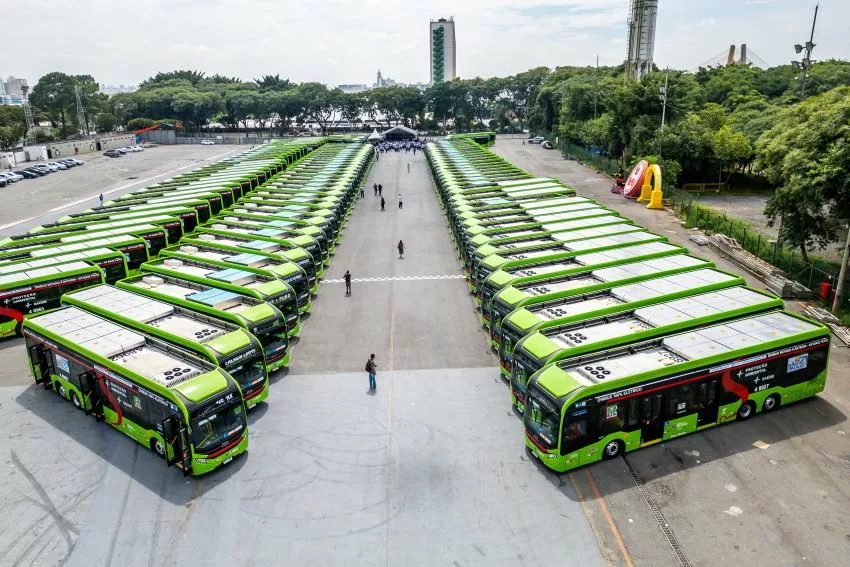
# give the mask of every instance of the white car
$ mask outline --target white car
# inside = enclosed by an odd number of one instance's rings
[[[215,143],[213,140],[205,139],[200,142],[202,146],[203,145],[215,145]]]
[[[65,170],[69,168],[65,165],[57,162],[50,161],[52,162],[47,162],[48,167],[55,167],[57,171],[58,170]]]
[[[58,164],[56,164],[51,162],[47,162],[43,164],[42,163],[43,167],[45,167],[51,172],[55,172],[59,170]]]
[[[545,138],[541,136],[537,136],[528,140],[529,145],[530,144],[538,144],[542,143],[545,139]]]
[[[6,179],[10,182],[16,182],[21,180],[25,178],[24,177],[20,175],[14,173],[10,171],[11,172],[0,173],[0,176],[4,177]]]

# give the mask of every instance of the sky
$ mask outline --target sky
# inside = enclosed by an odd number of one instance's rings
[[[277,74],[297,82],[317,81],[332,85],[352,83],[373,84],[377,71],[400,82],[428,82],[429,19],[455,17],[458,73],[461,78],[504,76],[539,66],[593,65],[598,54],[600,65],[618,65],[625,59],[627,43],[626,19],[630,0],[405,0],[314,0],[306,1],[256,0],[52,0],[48,10],[42,0],[10,0],[3,10],[9,25],[3,26],[0,76],[25,77],[32,86],[40,76],[52,71],[92,75],[100,84],[136,84],[159,71],[193,69],[251,80],[266,74]],[[815,1],[809,0],[660,0],[654,57],[657,66],[693,70],[735,44],[748,43],[748,49],[772,66],[797,58],[792,45],[808,41]],[[845,31],[850,17],[850,0],[822,0],[816,29],[814,59],[850,58],[850,42]]]

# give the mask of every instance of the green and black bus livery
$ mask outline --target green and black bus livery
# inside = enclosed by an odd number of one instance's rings
[[[229,462],[248,448],[246,409],[238,385],[225,371],[179,348],[118,325],[75,307],[67,307],[25,319],[23,327],[30,368],[36,383],[54,391],[86,413],[124,433],[150,449],[170,466],[175,465],[186,474],[201,475]]]
[[[176,345],[224,369],[239,385],[243,397],[249,409],[268,397],[268,378],[263,350],[257,338],[237,326],[201,313],[107,285],[103,285],[65,294],[62,299],[62,304],[74,306],[142,333]],[[289,353],[285,352],[285,365],[289,360]],[[287,351],[289,345],[282,345],[282,350]]]

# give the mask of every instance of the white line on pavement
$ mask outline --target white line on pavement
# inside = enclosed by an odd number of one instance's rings
[[[388,277],[366,278],[352,278],[351,282],[372,282],[395,281],[407,281],[430,280],[457,279],[465,279],[465,275],[451,274],[452,275],[412,276]],[[323,279],[321,283],[340,283],[344,282],[344,279]]]

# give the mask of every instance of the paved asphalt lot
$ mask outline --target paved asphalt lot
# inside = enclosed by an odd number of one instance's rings
[[[1,564],[138,565],[216,564],[367,565],[728,565],[844,565],[850,549],[850,455],[846,419],[850,406],[848,350],[835,346],[826,392],[816,399],[740,424],[732,424],[632,453],[628,459],[605,462],[560,476],[543,470],[524,452],[520,420],[510,411],[508,393],[490,353],[460,272],[423,157],[401,153],[382,157],[366,183],[382,182],[386,194],[404,193],[405,208],[399,212],[392,197],[383,214],[371,193],[356,205],[287,371],[274,376],[269,401],[251,413],[251,444],[248,454],[202,479],[185,479],[128,438],[80,414],[51,394],[31,385],[20,340],[0,344],[0,415],[7,432],[0,437]],[[521,146],[520,141],[501,139],[493,150],[538,175],[557,177],[673,241],[687,246],[687,233],[668,213],[649,211],[608,192],[610,181],[537,146]],[[63,187],[3,216],[5,223],[28,217],[101,191],[92,184],[77,193]],[[140,179],[186,164],[206,147],[152,149],[129,159],[162,151],[163,161],[139,174]],[[363,367],[370,351],[378,355],[378,391],[370,396]],[[354,276],[353,295],[345,298],[340,278],[347,268]],[[705,248],[693,251],[732,271],[740,271]],[[398,259],[395,244],[401,238],[409,248],[404,260]],[[133,181],[115,177],[112,187]]]

